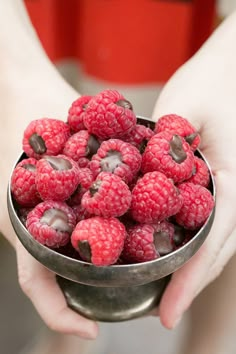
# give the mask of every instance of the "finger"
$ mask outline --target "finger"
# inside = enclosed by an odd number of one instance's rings
[[[215,219],[210,233],[204,244],[198,252],[193,256],[191,260],[180,269],[174,273],[170,282],[167,287],[160,304],[160,316],[162,324],[168,328],[172,328],[176,325],[186,309],[188,308],[193,300],[202,284],[206,278],[211,267],[219,253],[225,241],[235,227],[235,214],[231,207],[235,199],[234,193],[232,191],[229,187],[232,183],[224,172],[218,172],[216,176],[217,194],[217,198]]]
[[[197,294],[201,292],[204,288],[218,277],[222,272],[224,268],[224,267],[234,255],[235,254],[236,246],[236,229],[234,229],[227,241],[223,247],[220,251],[215,261],[212,265],[207,277],[206,278],[203,282],[198,290]]]
[[[168,114],[177,114],[188,119],[192,123],[199,133],[201,133],[202,127],[205,120],[205,116],[203,112],[201,117],[199,113],[199,108],[194,106],[200,103],[195,98],[193,102],[192,97],[195,97],[193,93],[189,97],[190,93],[188,88],[184,88],[180,91],[181,90],[176,90],[174,77],[175,79],[180,73],[179,69],[174,75],[170,81],[165,85],[157,101],[153,110],[152,117],[153,120],[156,121],[162,116]]]
[[[17,241],[17,257],[19,282],[23,290],[30,299],[38,312],[46,324],[53,330],[67,334],[71,334],[78,335],[85,338],[93,339],[97,336],[98,328],[96,323],[81,316],[69,308],[68,307],[64,296],[56,282],[55,275],[44,267],[29,254],[20,243],[21,242]]]

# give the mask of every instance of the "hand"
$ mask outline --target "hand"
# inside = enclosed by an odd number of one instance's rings
[[[180,269],[174,273],[160,303],[159,313],[162,324],[168,328],[173,328],[179,321],[196,296],[212,281],[221,273],[224,267],[236,250],[236,214],[235,210],[236,200],[236,190],[235,186],[236,172],[236,141],[235,137],[236,127],[236,107],[235,103],[236,77],[235,61],[218,47],[217,40],[218,33],[207,45],[188,62],[176,72],[164,88],[156,105],[153,116],[156,121],[163,114],[174,113],[179,114],[191,121],[194,126],[199,130],[202,141],[200,148],[208,160],[213,171],[216,184],[216,213],[212,229],[204,244],[191,260]]]
[[[19,70],[16,75],[6,75],[7,80],[0,81],[0,109],[1,125],[0,150],[2,153],[0,161],[1,179],[0,192],[0,196],[2,203],[0,217],[0,230],[12,244],[16,248],[18,268],[19,283],[22,289],[32,302],[40,315],[47,325],[53,330],[69,334],[73,334],[86,338],[95,338],[97,334],[97,326],[94,322],[84,318],[68,308],[64,296],[56,282],[55,275],[35,260],[24,248],[15,236],[9,220],[6,202],[6,193],[10,175],[13,167],[22,150],[21,143],[24,129],[30,121],[37,118],[46,117],[57,118],[66,120],[68,108],[73,101],[79,96],[54,70],[29,76],[21,75]]]

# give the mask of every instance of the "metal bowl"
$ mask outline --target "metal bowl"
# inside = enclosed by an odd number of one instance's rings
[[[210,215],[204,224],[194,237],[183,246],[171,253],[155,260],[143,263],[123,265],[117,265],[98,267],[92,264],[69,257],[45,246],[37,242],[29,233],[19,218],[16,211],[9,184],[7,199],[9,216],[12,224],[17,236],[23,245],[31,255],[47,268],[55,273],[57,281],[63,292],[67,302],[70,307],[82,315],[88,318],[99,321],[114,322],[128,320],[142,316],[148,313],[159,304],[161,297],[172,274],[192,257],[204,242],[211,228],[214,219],[215,207],[212,211]],[[210,188],[214,198],[216,193],[214,179],[207,161],[200,151],[196,152],[207,164],[210,170],[211,184]],[[138,117],[138,123],[153,127],[154,123],[146,118]],[[26,156],[22,153],[16,164]]]

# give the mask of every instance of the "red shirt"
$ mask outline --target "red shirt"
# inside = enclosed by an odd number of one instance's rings
[[[175,71],[182,64],[200,47],[210,34],[213,28],[215,13],[215,0],[128,0],[25,0],[31,19],[38,33],[40,39],[48,55],[53,62],[65,58],[75,58],[79,60],[85,72],[97,78],[117,83],[128,84],[165,82]]]

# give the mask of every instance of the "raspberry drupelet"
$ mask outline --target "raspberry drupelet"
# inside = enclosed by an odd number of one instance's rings
[[[176,214],[180,209],[183,202],[182,197],[174,184],[172,180],[162,173],[157,171],[147,173],[141,178],[137,182],[136,186],[132,189],[132,200],[130,209],[132,217],[137,221],[141,223],[155,223],[163,220],[171,216]]]
[[[108,172],[101,172],[97,177],[94,183],[90,186],[89,190],[83,195],[82,199],[81,204],[89,213],[100,216],[107,217],[117,217],[121,216],[126,213],[130,206],[131,202],[131,193],[128,186],[126,184],[121,178]]]
[[[142,224],[136,225],[132,227],[127,230],[127,236],[125,240],[124,247],[122,254],[122,258],[129,262],[144,262],[156,259],[173,251],[175,246],[173,238],[174,234],[174,226],[170,223],[166,221],[162,221],[162,222],[154,224]]]
[[[76,225],[79,221],[90,218],[91,217],[95,215],[91,215],[85,208],[83,208],[81,204],[76,204],[78,205],[74,205],[71,207],[75,215],[76,219]]]
[[[86,129],[83,122],[84,117],[86,113],[86,109],[87,105],[92,97],[93,96],[83,95],[73,102],[70,108],[69,108],[67,121],[70,128],[73,133],[81,130],[85,130]]]
[[[77,205],[81,203],[82,196],[84,195],[84,194],[89,188],[93,182],[94,180],[92,172],[89,168],[79,168],[78,171],[78,183],[76,189],[73,193],[67,201],[66,199],[67,204],[71,206]]]
[[[72,232],[76,225],[76,219],[75,215],[73,211],[66,203],[53,201],[47,201],[39,203],[32,211],[30,211],[27,217],[26,226],[31,235],[35,239],[40,243],[51,248],[57,248],[66,245],[70,240],[70,236]]]
[[[188,142],[194,152],[199,147],[200,143],[200,136],[196,128],[185,118],[176,114],[168,114],[159,118],[155,126],[154,132],[157,133],[164,131],[168,131],[178,135],[182,137]]]
[[[209,186],[210,180],[210,173],[207,164],[200,158],[196,156],[194,158],[194,167],[192,176],[186,181],[189,182],[196,184],[202,185],[202,186],[207,188]]]
[[[173,179],[174,182],[181,182],[191,177],[194,167],[194,155],[188,143],[180,136],[167,131],[165,131],[155,135],[150,139],[144,152],[142,156],[142,166],[141,168],[143,173],[154,171],[159,171],[163,173],[168,177]]]
[[[104,218],[97,216],[84,220],[80,221],[76,226],[71,236],[71,241],[73,246],[79,253],[81,258],[85,261],[92,263],[97,266],[105,266],[114,264],[118,259],[122,251],[124,245],[124,241],[126,236],[126,231],[125,227],[118,219],[114,218]]]
[[[37,159],[41,158],[45,155],[56,155],[62,152],[64,146],[66,142],[70,135],[70,129],[68,125],[64,122],[57,119],[49,118],[42,118],[31,121],[29,125],[25,129],[23,137],[23,149],[28,157],[33,157]]]
[[[120,138],[130,131],[135,125],[137,120],[132,107],[131,103],[124,98],[118,91],[109,89],[103,91],[92,98],[89,102],[86,108],[86,113],[84,117],[84,124],[87,129],[90,133],[95,135],[101,139],[116,138]]]
[[[20,205],[26,207],[33,207],[38,204],[42,200],[37,190],[35,181],[37,168],[36,166],[38,161],[33,158],[29,158],[23,160],[16,165],[12,174],[11,181],[11,191],[16,202]]]
[[[185,182],[177,186],[183,199],[183,204],[180,210],[175,216],[176,222],[184,227],[188,229],[196,229],[203,225],[209,216],[215,204],[214,199],[210,191],[202,186],[191,183]]]
[[[65,144],[63,151],[63,154],[71,158],[75,161],[77,161],[79,166],[82,167],[87,167],[91,158],[97,151],[100,145],[100,143],[97,139],[96,137],[95,137],[86,130],[81,130],[70,137]]]
[[[147,143],[154,134],[154,131],[150,129],[150,128],[140,124],[137,124],[131,131],[122,138],[122,140],[127,142],[133,145],[142,153],[144,150],[147,144]]]
[[[89,166],[95,177],[101,172],[110,172],[120,177],[126,182],[131,182],[138,172],[141,165],[142,157],[140,153],[136,147],[119,139],[110,139],[106,141],[103,141],[100,147],[97,152],[92,158]]]
[[[68,199],[75,191],[78,185],[79,181],[79,168],[76,162],[64,155],[58,155],[56,156],[46,156],[38,161],[37,165],[36,186],[38,191],[40,195],[43,200],[51,200],[64,201]]]
[[[26,223],[27,217],[30,211],[32,211],[33,207],[30,208],[26,207],[19,207],[18,211],[17,209],[17,214],[20,220],[25,227],[26,227]],[[40,202],[42,202],[41,199]]]

